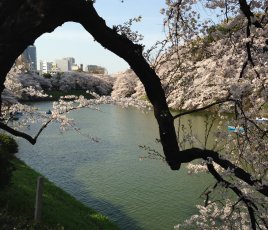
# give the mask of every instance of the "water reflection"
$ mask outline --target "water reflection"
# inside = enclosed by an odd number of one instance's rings
[[[138,146],[147,144],[161,152],[161,146],[154,141],[158,136],[158,129],[152,113],[145,114],[133,108],[124,109],[116,106],[109,105],[101,107],[101,112],[90,110],[84,110],[72,112],[71,116],[75,119],[82,132],[101,139],[99,143],[92,142],[83,136],[79,135],[74,131],[70,131],[62,135],[55,126],[50,126],[43,134],[36,145],[32,146],[24,140],[20,140],[20,150],[18,156],[34,168],[81,201],[106,215],[123,229],[171,229],[177,224],[196,212],[195,205],[203,200],[198,197],[213,180],[206,174],[195,176],[189,176],[184,166],[180,171],[171,171],[164,162],[152,160],[139,160],[140,156],[145,154]],[[204,117],[196,116],[192,124],[199,136],[202,132]],[[45,111],[50,107],[50,103],[39,103],[38,106]]]

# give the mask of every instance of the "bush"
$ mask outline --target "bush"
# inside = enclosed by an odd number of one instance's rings
[[[41,223],[35,223],[32,219],[23,217],[21,216],[15,216],[11,214],[13,213],[8,213],[8,212],[5,208],[1,210],[0,211],[0,229],[11,230],[15,229],[22,230],[41,230],[39,229],[46,230],[62,230],[65,228],[60,225],[59,224],[53,227],[50,227]]]
[[[40,223],[35,223],[32,219],[23,217],[21,216],[15,216],[11,213],[10,213],[4,208],[2,209],[0,209],[0,229],[11,230],[15,229],[22,230],[41,230],[39,229],[46,230],[63,230],[64,228],[58,224],[57,226],[51,227],[45,225]]]
[[[2,133],[2,135],[0,132],[0,189],[4,188],[6,186],[10,183],[12,174],[12,172],[16,169],[11,161],[14,157],[14,155],[18,150],[18,146],[15,140],[11,137],[7,135]]]
[[[43,76],[44,78],[51,79],[52,77],[52,75],[48,73],[44,73]]]

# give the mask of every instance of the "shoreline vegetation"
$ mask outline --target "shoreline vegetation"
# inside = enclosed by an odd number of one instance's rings
[[[35,171],[20,160],[15,157],[12,161],[16,169],[13,173],[10,185],[0,191],[0,229],[68,229],[81,229],[79,230],[88,229],[102,229],[113,230],[120,229],[106,217],[86,206],[45,178],[44,181],[42,220],[41,224],[37,224],[33,222],[34,212],[34,207],[37,177],[41,175]]]
[[[47,97],[38,97],[40,98],[35,97],[26,99],[19,99],[20,102],[33,102],[50,101],[57,101],[61,98],[60,97],[68,95],[83,96],[86,98],[84,99],[92,99],[93,97],[92,95],[86,92],[86,90],[78,90],[74,89],[72,90],[65,91],[57,90],[53,90],[45,91],[43,92],[49,96]]]
[[[50,96],[48,98],[44,98],[44,100],[52,101],[56,101],[60,99],[60,97],[68,95],[71,95],[80,96],[80,95],[85,97],[85,99],[92,99],[93,97],[92,95],[86,92],[86,90],[73,90],[63,91],[53,90],[49,90],[51,91],[46,91],[44,92]]]
[[[28,72],[17,74],[10,74],[8,79],[11,85],[18,85],[18,92],[14,95],[12,89],[4,90],[2,97],[4,102],[8,104],[14,104],[18,102],[58,101],[61,96],[72,95],[78,96],[82,95],[86,99],[92,99],[95,97],[90,93],[95,93],[101,96],[110,96],[114,99],[132,99],[138,101],[148,101],[144,88],[136,75],[132,70],[129,69],[124,72],[112,75],[93,75],[83,72],[64,72],[48,78],[40,76],[33,72]],[[204,71],[203,67],[210,63],[215,64],[210,58],[206,58],[199,61],[195,71],[193,73],[194,78],[190,78],[192,81],[186,81],[187,75],[182,78],[179,78],[173,83],[177,86],[173,89],[166,87],[166,80],[161,83],[168,93],[167,102],[171,111],[189,111],[206,107],[206,111],[216,112],[220,110],[228,113],[234,106],[233,102],[228,100],[228,96],[235,82],[231,79],[220,76],[219,81],[215,80],[212,73],[208,76],[205,74],[194,74],[196,72]],[[262,116],[267,116],[266,105],[264,105],[261,112]],[[249,109],[252,105],[249,99],[245,107]],[[48,97],[41,96],[38,92],[42,92],[48,95]],[[223,80],[229,80],[223,84]],[[36,90],[35,94],[31,91]],[[261,98],[260,94],[257,98]],[[212,104],[213,106],[208,106]]]

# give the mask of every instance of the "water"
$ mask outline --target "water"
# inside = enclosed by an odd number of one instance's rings
[[[139,156],[148,156],[138,145],[148,145],[160,151],[162,147],[154,141],[158,136],[157,125],[152,113],[145,113],[133,108],[124,109],[113,105],[103,105],[100,112],[88,109],[72,112],[70,116],[75,119],[83,134],[99,138],[99,143],[93,142],[83,135],[79,135],[74,130],[61,134],[56,125],[49,126],[41,135],[35,147],[19,138],[19,150],[18,157],[82,202],[107,216],[122,229],[155,229],[173,229],[174,225],[182,222],[191,215],[196,213],[195,205],[202,202],[200,195],[208,185],[213,184],[213,179],[206,174],[191,177],[183,166],[180,171],[171,171],[167,165],[160,160],[145,159],[141,161]],[[194,125],[200,136],[204,127],[204,116],[195,116]],[[49,102],[35,104],[45,112],[50,106]],[[184,119],[186,123],[189,117]]]

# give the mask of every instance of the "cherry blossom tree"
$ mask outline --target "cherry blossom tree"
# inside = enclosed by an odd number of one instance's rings
[[[203,206],[198,205],[199,215],[193,216],[183,224],[177,226],[191,229],[194,224],[197,228],[206,229],[267,229],[267,145],[267,124],[259,123],[257,118],[267,113],[267,28],[268,30],[267,19],[268,1],[218,1],[166,1],[168,7],[161,12],[166,15],[165,24],[171,59],[167,60],[164,54],[158,56],[157,69],[164,70],[163,86],[167,81],[169,88],[166,92],[167,99],[171,106],[179,108],[188,109],[188,111],[174,116],[174,119],[179,119],[183,115],[217,106],[216,110],[222,119],[219,126],[219,130],[215,135],[215,146],[210,150],[204,145],[205,150],[189,149],[179,152],[187,152],[188,160],[198,159],[202,155],[203,160],[202,165],[190,164],[188,169],[193,172],[208,171],[216,180],[216,184],[204,192],[205,201]],[[233,124],[237,127],[241,127],[235,135],[226,133],[224,114],[225,110],[234,114]],[[213,18],[205,18],[196,8],[202,8],[209,11]],[[238,197],[234,199],[228,198],[228,190]],[[218,195],[216,199],[212,194],[216,192]],[[191,89],[187,88],[191,85]]]
[[[267,19],[268,4],[267,0],[217,0],[213,1],[205,0],[166,0],[167,8],[160,11],[166,15],[165,25],[167,36],[166,40],[158,43],[146,53],[139,37],[127,29],[133,20],[122,26],[108,27],[105,22],[97,13],[94,7],[94,1],[86,0],[64,0],[26,1],[2,0],[0,6],[0,29],[1,33],[0,42],[0,94],[5,90],[4,84],[8,72],[16,59],[28,45],[33,43],[35,39],[44,33],[53,31],[56,27],[68,21],[73,21],[79,23],[105,48],[127,61],[143,85],[148,99],[152,105],[159,128],[160,139],[166,161],[172,170],[179,170],[182,163],[190,163],[189,170],[196,172],[207,170],[216,180],[215,184],[204,192],[205,200],[204,205],[198,206],[200,213],[192,217],[181,225],[191,228],[192,224],[202,229],[230,229],[234,228],[249,229],[268,229],[267,202],[268,193],[267,172],[268,161],[267,150],[267,126],[262,123],[257,123],[255,118],[263,113],[267,104],[267,89],[266,85],[267,65],[267,34],[268,30]],[[174,121],[183,115],[225,104],[234,112],[234,125],[239,128],[235,136],[219,131],[216,135],[216,147],[209,149],[205,143],[204,148],[191,147],[184,150],[178,141]],[[183,94],[194,94],[195,101],[185,107],[194,109],[186,112],[174,115],[170,112],[167,100],[179,108],[184,101]],[[25,139],[34,145],[41,132],[52,120],[48,120],[34,138],[1,122],[0,128]],[[61,101],[55,105],[56,110],[52,117],[59,120],[64,124],[72,122],[62,116],[62,107],[66,110],[73,110],[73,102]],[[208,81],[217,80],[220,86],[224,87],[222,96],[214,98],[212,89],[200,80],[200,76],[204,76]],[[211,19],[204,19],[200,13],[195,9],[200,6],[212,11],[217,21],[216,26]],[[194,92],[186,87],[189,82],[201,87],[199,92]],[[75,102],[81,107],[90,105],[89,101],[77,98]],[[216,109],[221,117],[222,106]],[[201,98],[207,98],[207,104],[203,104]],[[193,163],[194,160],[200,160],[202,165]],[[2,105],[0,112],[4,116],[5,111]],[[224,86],[228,75],[228,88]],[[112,98],[99,99],[99,103]],[[226,145],[221,144],[225,139]],[[207,129],[209,135],[210,124]],[[219,197],[213,196],[215,192]],[[154,57],[149,55],[154,52]]]
[[[135,88],[138,82],[138,79],[134,72],[130,70],[127,71],[123,73],[119,73],[115,75],[116,79],[115,83],[113,87],[112,97],[118,98],[116,97],[122,98],[129,97],[135,93]]]

